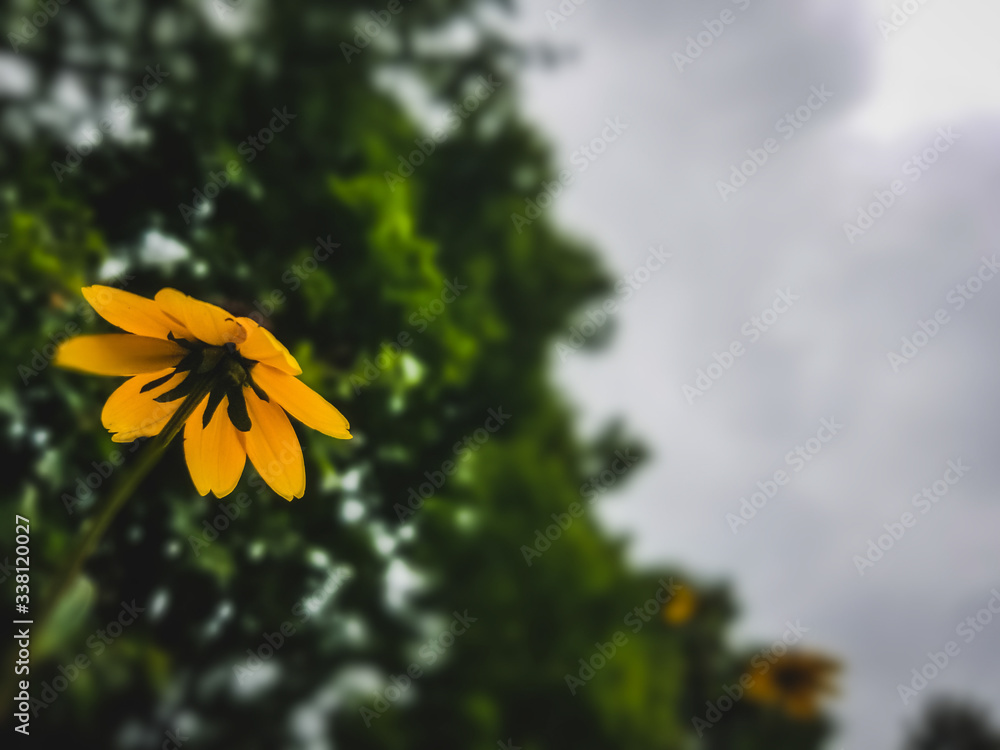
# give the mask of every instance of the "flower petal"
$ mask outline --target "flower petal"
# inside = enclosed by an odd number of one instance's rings
[[[171,288],[164,288],[155,295],[155,301],[164,312],[182,322],[194,335],[200,341],[215,346],[223,346],[228,343],[241,344],[246,338],[247,332],[236,320],[235,316],[221,308],[211,304],[200,301]]]
[[[266,483],[279,495],[290,501],[303,495],[305,487],[305,468],[300,444],[292,426],[284,412],[274,401],[264,402],[249,388],[244,388],[244,394],[252,426],[249,432],[241,434],[248,455],[252,463]]]
[[[236,429],[228,418],[226,410],[228,398],[224,397],[207,427],[203,427],[203,418],[209,399],[204,399],[184,425],[184,450],[186,462],[197,491],[203,496],[211,491],[219,498],[227,496],[236,486],[243,472],[246,460],[246,452]]]
[[[267,393],[270,398],[296,419],[311,428],[336,438],[351,439],[348,420],[331,404],[300,380],[277,369],[264,362],[260,362],[251,369],[251,377]]]
[[[298,363],[285,346],[280,343],[271,333],[251,318],[241,317],[236,320],[243,325],[248,333],[246,341],[238,346],[240,355],[252,361],[264,362],[284,372],[294,375],[301,374],[302,370]]]
[[[79,336],[63,342],[56,353],[55,363],[63,367],[102,375],[134,375],[158,371],[175,366],[186,355],[186,350],[174,342],[161,339],[129,334],[106,334],[102,335]]]
[[[99,315],[112,324],[130,333],[154,338],[167,339],[170,333],[179,338],[193,339],[193,335],[187,328],[166,314],[155,301],[120,289],[99,285],[82,288],[82,294]]]
[[[176,375],[163,384],[144,393],[139,392],[146,384],[171,374],[173,370],[168,369],[134,377],[127,381],[111,394],[102,411],[102,422],[108,431],[114,433],[112,440],[119,443],[130,442],[140,437],[150,437],[158,434],[183,401],[180,400],[168,403],[159,403],[154,400],[156,396],[175,385],[183,379],[183,375]]]

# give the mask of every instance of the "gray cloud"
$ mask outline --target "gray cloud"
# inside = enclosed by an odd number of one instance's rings
[[[996,456],[1000,434],[995,378],[1000,275],[957,311],[946,296],[1000,248],[997,244],[1000,147],[996,134],[1000,102],[984,98],[981,115],[931,108],[888,138],[860,127],[857,115],[877,93],[884,45],[876,25],[881,9],[871,2],[753,3],[682,73],[671,56],[732,3],[588,2],[552,30],[545,20],[550,1],[523,5],[522,29],[579,48],[579,61],[559,71],[532,74],[525,87],[528,109],[555,138],[561,159],[590,138],[605,116],[621,116],[631,128],[566,194],[556,212],[561,223],[594,235],[614,269],[629,273],[653,244],[664,243],[675,257],[623,307],[616,338],[604,352],[574,355],[557,374],[582,407],[586,426],[622,413],[651,442],[659,459],[600,513],[610,526],[630,532],[638,562],[679,561],[711,574],[734,576],[746,610],[741,632],[748,638],[768,638],[787,616],[815,625],[812,644],[838,650],[848,663],[837,747],[894,748],[920,705],[902,706],[895,685],[954,635],[956,623],[982,606],[1000,580]],[[970,644],[932,686],[1000,705],[999,621]],[[949,459],[960,457],[974,468],[862,578],[851,558],[913,506],[912,496],[941,476]],[[749,494],[831,415],[846,426],[735,536],[725,518]],[[907,189],[856,244],[849,244],[842,227],[898,178]],[[747,349],[695,404],[687,404],[681,389],[736,339]],[[781,147],[728,201],[722,200],[716,183],[772,136]],[[950,319],[910,363],[894,373],[886,356],[943,307]],[[785,141],[774,124],[824,83],[836,95]],[[740,328],[788,286],[801,298],[752,344]],[[903,166],[948,127],[963,135],[915,183]],[[933,37],[949,9],[927,7],[901,33]]]

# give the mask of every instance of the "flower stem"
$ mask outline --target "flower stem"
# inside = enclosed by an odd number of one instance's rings
[[[39,633],[46,624],[47,620],[67,591],[76,580],[85,561],[95,549],[111,522],[152,468],[156,465],[171,441],[177,434],[208,392],[208,381],[205,385],[192,391],[161,431],[113,488],[108,499],[95,519],[76,546],[69,560],[57,578],[48,600],[48,605],[43,608],[39,616]]]
[[[212,384],[211,379],[205,378],[190,392],[164,428],[134,462],[120,475],[95,519],[84,524],[81,537],[75,546],[67,561],[55,578],[46,601],[34,618],[34,631],[41,636],[61,601],[77,580],[85,562],[97,547],[104,534],[120,510],[131,497],[142,481],[159,461],[169,444],[208,393]],[[10,665],[3,675],[4,688],[0,697],[6,706],[14,696],[14,664],[17,651],[15,646],[5,663]],[[34,658],[32,666],[37,666],[40,660]]]

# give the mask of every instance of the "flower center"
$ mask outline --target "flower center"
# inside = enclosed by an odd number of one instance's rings
[[[196,391],[207,392],[207,403],[202,420],[203,427],[207,427],[223,398],[227,398],[227,413],[234,426],[240,431],[247,432],[252,428],[245,401],[244,389],[250,387],[262,401],[269,401],[267,394],[252,379],[251,370],[258,362],[242,357],[233,344],[217,347],[175,338],[171,334],[170,338],[189,351],[172,372],[145,385],[139,392],[146,392],[165,383],[178,374],[188,373],[179,384],[154,399],[158,402],[165,403],[183,398]]]

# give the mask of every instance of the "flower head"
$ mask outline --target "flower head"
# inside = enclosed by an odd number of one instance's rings
[[[791,651],[778,658],[774,665],[762,660],[750,671],[753,680],[747,690],[747,697],[752,700],[778,708],[790,717],[801,720],[813,718],[818,712],[820,699],[826,695],[837,693],[832,676],[841,668],[837,661],[821,654]]]
[[[306,485],[302,449],[286,413],[308,426],[335,438],[350,439],[349,423],[339,411],[296,377],[303,372],[291,354],[273,335],[250,318],[238,316],[169,288],[159,291],[153,300],[110,287],[90,286],[81,291],[100,316],[128,333],[80,336],[62,343],[54,360],[59,366],[103,375],[132,376],[109,397],[102,412],[102,422],[118,443],[159,434],[177,413],[184,418],[184,452],[188,468],[198,493],[223,497],[232,492],[242,474],[247,456],[269,486],[288,501],[302,496]]]
[[[698,605],[698,599],[695,593],[689,586],[681,584],[670,599],[666,602],[661,612],[664,621],[669,625],[680,626],[687,622],[694,614]]]

